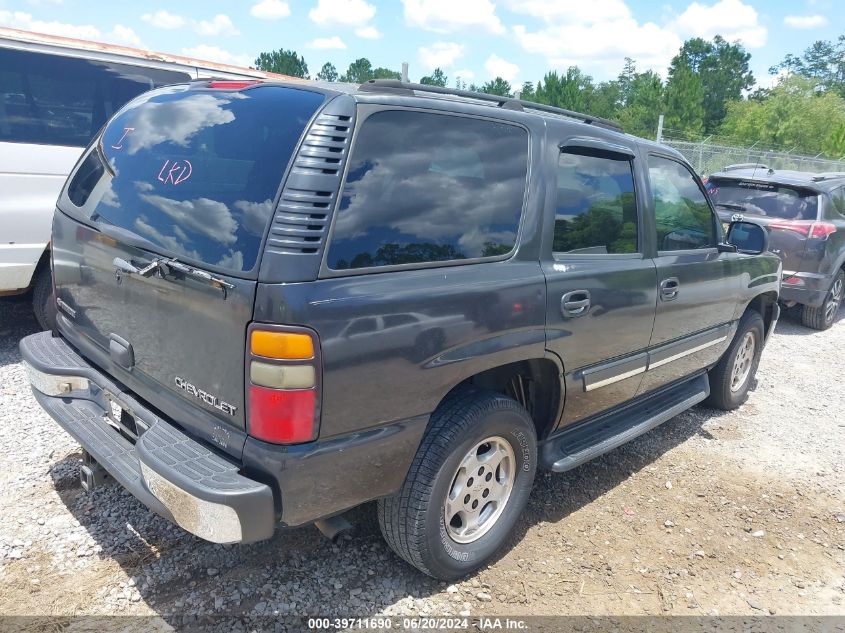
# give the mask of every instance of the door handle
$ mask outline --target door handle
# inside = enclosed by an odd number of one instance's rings
[[[586,290],[576,290],[565,293],[561,299],[561,312],[564,318],[574,318],[582,316],[588,313],[591,305],[591,299],[590,292]]]
[[[677,298],[679,291],[679,279],[672,277],[663,280],[660,284],[660,298],[664,301],[671,301]]]

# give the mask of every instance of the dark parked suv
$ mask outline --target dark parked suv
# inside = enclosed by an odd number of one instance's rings
[[[268,539],[277,527],[315,523],[327,534],[339,527],[341,512],[375,499],[384,538],[401,557],[427,574],[444,579],[463,576],[495,557],[525,507],[537,467],[562,473],[604,453],[704,400],[721,409],[736,408],[746,399],[765,341],[777,321],[781,263],[766,251],[766,232],[755,224],[733,223],[727,241],[700,181],[677,152],[621,133],[610,122],[517,100],[390,81],[361,85],[203,81],[151,91],[122,108],[83,155],[58,202],[52,234],[59,331],[30,335],[20,343],[37,400],[86,450],[82,483],[93,486],[108,472],[147,506],[206,540],[229,543]]]
[[[819,330],[828,329],[834,322],[845,293],[845,173],[812,173],[771,169],[761,164],[742,164],[729,166],[709,178],[706,185],[721,218],[726,222],[741,216],[768,227],[770,235],[770,250],[781,257],[784,266],[781,299],[786,306],[801,306],[803,325]]]

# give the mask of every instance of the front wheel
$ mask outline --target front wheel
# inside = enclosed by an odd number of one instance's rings
[[[537,459],[536,433],[533,422],[525,409],[513,399],[491,391],[469,388],[447,398],[434,413],[402,488],[396,495],[379,501],[378,514],[381,531],[389,546],[401,557],[424,573],[442,580],[454,580],[475,571],[493,558],[505,543],[527,502],[533,482]]]
[[[840,307],[845,296],[845,271],[839,270],[835,276],[823,304],[819,307],[814,308],[809,306],[804,306],[802,312],[802,323],[807,327],[818,330],[828,330],[833,324]]]
[[[709,373],[709,378],[711,393],[705,403],[721,410],[733,410],[742,405],[746,400],[758,366],[764,342],[764,323],[760,313],[750,309],[740,319],[736,334],[731,344],[718,363]]]

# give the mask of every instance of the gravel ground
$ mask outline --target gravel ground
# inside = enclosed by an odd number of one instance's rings
[[[540,474],[511,549],[490,566],[462,582],[448,585],[423,577],[396,558],[383,543],[366,507],[354,514],[360,525],[354,534],[333,545],[312,527],[278,532],[271,541],[249,546],[218,546],[199,540],[153,515],[115,484],[85,494],[76,482],[80,448],[38,407],[30,392],[17,351],[17,340],[37,329],[24,300],[1,299],[0,312],[0,615],[159,614],[166,619],[179,614],[323,615],[570,614],[658,615],[663,614],[845,614],[845,389],[845,318],[824,334],[812,332],[784,318],[763,357],[757,389],[743,408],[730,414],[697,407],[622,448],[565,475]]]

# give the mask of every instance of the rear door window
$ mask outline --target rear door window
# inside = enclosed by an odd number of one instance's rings
[[[553,249],[554,253],[583,254],[617,254],[634,253],[638,251],[638,218],[631,160],[607,154],[593,155],[573,151],[562,152],[558,163],[556,208]]]
[[[818,196],[815,192],[773,183],[758,182],[746,180],[711,178],[707,182],[707,191],[717,209],[737,213],[794,220],[816,220],[818,212]]]
[[[107,119],[129,100],[146,91],[163,85],[187,81],[191,78],[187,73],[33,52],[0,49],[0,141],[82,147],[86,146]]]
[[[460,260],[505,255],[514,248],[525,194],[528,159],[528,135],[526,129],[510,124],[466,117],[409,111],[382,111],[369,116],[358,132],[336,217],[327,258],[328,268],[339,270]]]
[[[251,271],[256,265],[262,238],[272,213],[276,193],[287,165],[306,126],[324,98],[321,93],[279,86],[262,86],[240,91],[202,90],[181,85],[160,89],[134,100],[108,124],[96,149],[83,161],[68,186],[68,197],[86,219],[131,231],[168,254],[234,272]]]

